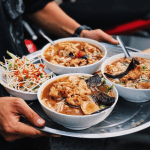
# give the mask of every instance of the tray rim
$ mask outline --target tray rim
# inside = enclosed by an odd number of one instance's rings
[[[45,132],[49,133],[56,134],[64,136],[72,137],[81,138],[88,138],[92,139],[103,138],[107,138],[120,136],[129,134],[137,132],[147,128],[150,126],[150,121],[146,123],[130,129],[116,132],[110,133],[100,133],[96,134],[92,133],[86,134],[88,133],[76,133],[76,130],[70,130],[70,132],[66,131],[62,131],[62,130],[55,129],[45,126],[42,128],[36,128],[38,129]]]
[[[99,134],[93,133],[88,133],[90,134],[84,133],[76,133],[76,130],[65,131],[56,129],[46,126],[45,126],[41,128],[34,127],[37,128],[39,130],[49,133],[56,134],[64,136],[80,138],[88,138],[92,139],[101,138],[107,138],[120,136],[129,134],[137,132],[147,128],[150,127],[150,121],[149,121],[145,123],[144,123],[141,125],[139,125],[130,129],[120,131],[111,133],[97,133]],[[42,50],[38,50],[38,51],[31,53],[27,55],[26,54],[26,58],[30,59],[34,59],[36,57],[40,55],[41,51]],[[111,44],[109,47],[108,44],[105,45],[105,43],[101,43],[104,44],[104,46],[106,46],[106,49],[111,47]],[[116,48],[117,49],[118,49],[117,45]],[[114,49],[114,44],[113,47]],[[119,49],[121,49],[120,47]]]

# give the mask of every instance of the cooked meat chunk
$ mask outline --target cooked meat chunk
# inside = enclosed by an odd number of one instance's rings
[[[71,105],[78,106],[80,106],[81,101],[81,97],[77,95],[74,96],[69,98],[66,98],[66,102]]]
[[[144,82],[137,84],[136,87],[138,89],[150,89],[150,82]]]
[[[61,96],[57,94],[60,92],[54,87],[53,86],[50,90],[49,95],[54,99],[56,99]]]
[[[75,94],[83,96],[81,95],[90,95],[91,93],[91,91],[92,90],[88,89],[86,82],[84,80],[80,80],[78,84],[78,87],[76,87],[75,92]]]
[[[129,80],[134,80],[139,78],[142,74],[142,67],[139,65],[137,65],[135,69],[132,70],[126,75],[119,80],[122,82],[127,82]]]
[[[63,109],[65,105],[66,104],[62,101],[60,101],[60,102],[55,104],[54,107],[55,111],[57,112],[61,112]]]
[[[101,109],[100,108],[100,107],[94,103],[90,97],[88,96],[84,96],[84,98],[82,98],[81,103],[81,108],[84,114],[88,115]]]

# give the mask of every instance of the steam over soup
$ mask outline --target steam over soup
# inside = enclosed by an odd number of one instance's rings
[[[113,91],[113,86],[109,87],[106,83],[105,79],[102,79],[99,75],[95,75],[91,77],[82,76],[76,75],[72,75],[65,77],[55,80],[45,87],[41,94],[41,99],[44,105],[52,110],[63,114],[72,115],[88,115],[101,110],[110,106],[114,103],[115,99]]]
[[[118,59],[110,64],[106,65],[105,70],[104,69],[105,74],[108,78],[110,80],[115,83],[125,87],[128,87],[136,89],[150,89],[150,59],[146,58],[138,57],[134,57],[132,58],[138,62],[139,63],[135,63],[135,66],[132,68],[129,67],[132,65],[128,65],[132,63],[132,62],[130,58],[128,58],[122,57]],[[130,69],[130,71],[128,72],[126,71]],[[121,76],[122,75],[124,76]]]
[[[60,65],[68,67],[76,67],[80,66],[89,65],[94,63],[98,61],[103,58],[104,54],[103,55],[102,50],[95,46],[86,42],[72,41],[68,41],[66,42],[62,42],[58,43],[53,46],[54,45],[48,46],[50,47],[46,49],[43,54],[44,58],[51,63],[54,64]]]

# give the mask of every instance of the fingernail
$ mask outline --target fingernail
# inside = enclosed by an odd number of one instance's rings
[[[46,122],[42,119],[40,117],[37,121],[38,126],[39,125],[42,125]]]
[[[115,39],[112,39],[113,42],[117,42],[117,43],[119,42]]]

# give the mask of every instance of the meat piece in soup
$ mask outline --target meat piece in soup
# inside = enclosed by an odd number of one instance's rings
[[[112,89],[102,81],[101,82],[97,82],[97,86],[95,81],[90,87],[87,83],[92,81],[91,78],[98,79],[97,75],[90,77],[76,75],[72,75],[66,77],[60,78],[47,85],[41,94],[41,98],[44,105],[53,110],[60,113],[71,115],[88,115],[93,113],[102,109],[98,104],[94,102],[91,96],[96,93],[102,93],[104,92],[107,96],[108,102],[111,96],[112,97],[114,101],[114,94]],[[106,101],[106,106],[107,108],[107,103]],[[105,105],[104,103],[100,103],[104,105]]]

